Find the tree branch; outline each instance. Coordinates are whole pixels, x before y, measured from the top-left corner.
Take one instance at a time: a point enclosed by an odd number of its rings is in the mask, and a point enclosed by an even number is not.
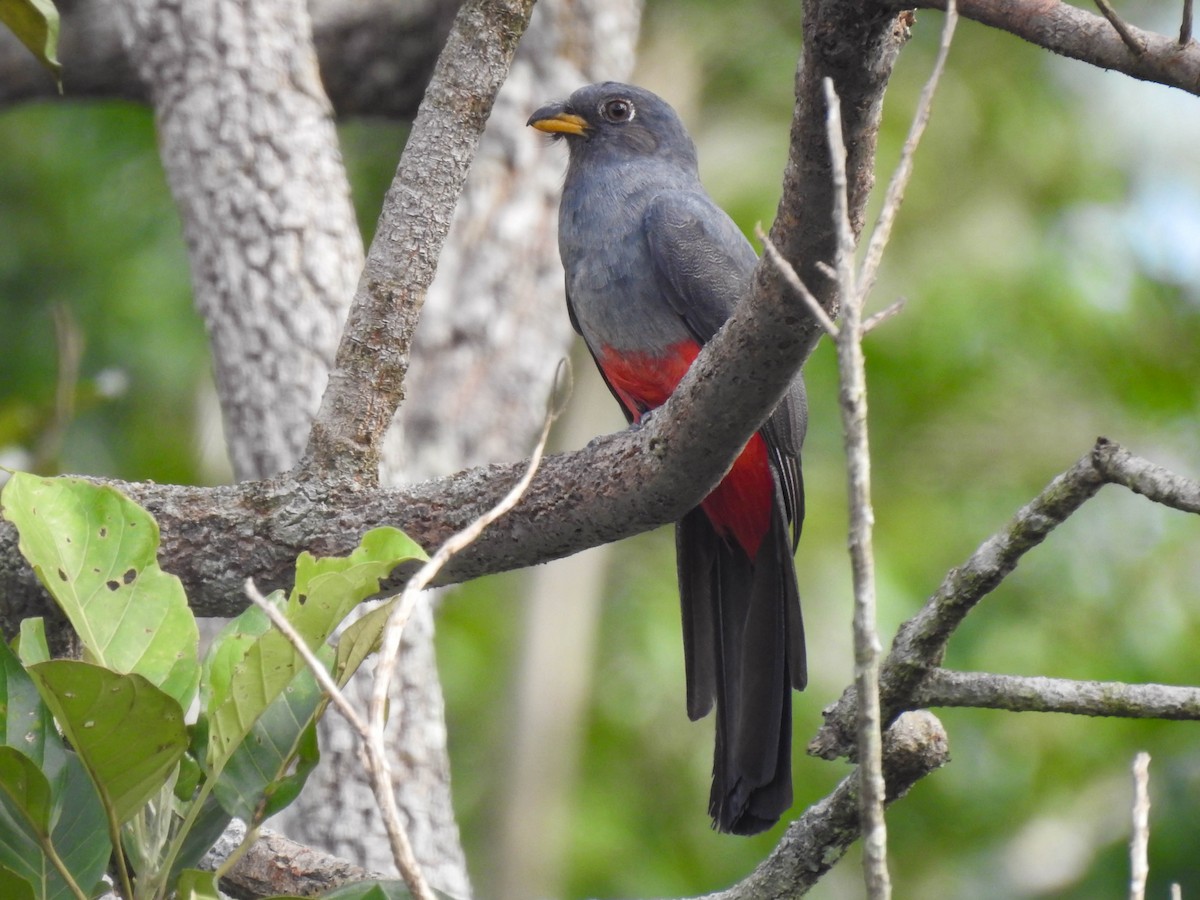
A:
[[[457,10],[459,0],[407,0],[403,4],[379,0],[308,0],[323,84],[339,116],[368,115],[412,119]],[[148,93],[121,38],[111,3],[100,0],[59,0],[61,20],[59,55],[63,63],[64,95],[60,98],[53,78],[7,29],[0,29],[0,107],[33,100],[123,99],[149,103]]]
[[[221,880],[221,890],[232,897],[242,900],[280,895],[315,896],[344,885],[382,876],[358,867],[347,861],[293,841],[277,833],[263,828],[258,839],[238,862]]]
[[[1200,45],[1126,25],[1124,37],[1103,17],[1057,0],[958,0],[958,10],[963,17],[1009,32],[1029,42],[1058,54],[1105,69],[1114,70],[1138,79],[1175,87],[1193,94],[1200,94]],[[946,0],[917,0],[903,5],[932,9],[945,9]],[[1135,52],[1130,46],[1141,46],[1144,52]]]
[[[1175,475],[1101,438],[1089,453],[1053,481],[1000,532],[985,541],[963,565],[952,570],[920,611],[901,626],[881,670],[881,696],[885,722],[913,704],[912,698],[918,686],[943,659],[946,643],[966,615],[1014,569],[1024,554],[1035,547],[1107,483],[1120,484],[1153,500],[1187,512],[1200,512],[1200,483]],[[853,753],[856,698],[854,690],[849,688],[836,703],[824,711],[825,724],[809,746],[809,752],[828,759]]]
[[[402,399],[412,340],[456,205],[496,95],[507,74],[520,37],[528,23],[534,0],[469,0],[460,11],[438,62],[403,152],[395,178],[384,199],[381,216],[347,320],[326,391],[311,432],[304,467],[312,473],[373,482],[377,480],[380,445]]]
[[[1053,712],[1102,717],[1147,718],[1182,721],[1200,719],[1200,688],[1154,684],[1134,684],[965,672],[935,668],[918,684],[909,700],[911,708],[966,707],[1006,710],[1016,712]]]

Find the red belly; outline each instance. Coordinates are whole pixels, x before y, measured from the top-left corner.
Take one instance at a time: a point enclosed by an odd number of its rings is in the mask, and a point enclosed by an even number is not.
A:
[[[725,477],[700,504],[718,533],[728,540],[731,536],[753,561],[769,527],[774,488],[768,461],[767,445],[760,432],[756,433],[748,442]],[[670,346],[661,354],[619,352],[611,348],[604,348],[598,358],[599,365],[620,401],[636,422],[644,411],[658,407],[669,397],[699,352],[700,344],[686,340]]]

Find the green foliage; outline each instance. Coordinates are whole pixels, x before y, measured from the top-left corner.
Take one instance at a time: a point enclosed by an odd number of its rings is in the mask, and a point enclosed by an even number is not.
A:
[[[20,548],[82,638],[88,661],[50,660],[41,621],[23,622],[17,652],[0,643],[0,887],[14,885],[3,897],[86,897],[113,857],[119,886],[130,900],[156,900],[177,889],[179,897],[216,898],[216,876],[192,869],[233,816],[247,822],[250,841],[263,820],[294,801],[319,759],[316,725],[328,701],[297,651],[255,606],[230,622],[214,640],[203,662],[197,658],[197,629],[178,580],[157,567],[158,530],[150,516],[117,491],[78,479],[44,479],[17,473],[0,494],[2,514],[18,528]],[[425,558],[420,549],[396,529],[380,528],[366,534],[358,548],[345,558],[299,558],[294,588],[286,601],[278,591],[270,599],[336,679],[346,680],[377,641],[384,622],[377,611],[356,624],[344,650],[326,645],[337,625],[402,562]],[[187,725],[183,712],[200,693],[198,720]]]

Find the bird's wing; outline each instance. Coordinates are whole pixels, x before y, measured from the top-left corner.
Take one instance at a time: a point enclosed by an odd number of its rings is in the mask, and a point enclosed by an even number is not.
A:
[[[729,318],[746,286],[758,258],[749,242],[725,212],[701,191],[664,191],[649,204],[643,220],[655,276],[660,291],[699,342],[706,343]],[[807,404],[802,380],[798,377],[762,430],[781,483],[786,516],[793,529],[793,548],[798,540],[804,513],[804,500],[800,464],[800,450],[807,422]]]
[[[757,260],[752,247],[726,213],[702,192],[677,190],[660,193],[647,207],[643,221],[650,256],[659,290],[701,344],[706,343],[730,316]]]

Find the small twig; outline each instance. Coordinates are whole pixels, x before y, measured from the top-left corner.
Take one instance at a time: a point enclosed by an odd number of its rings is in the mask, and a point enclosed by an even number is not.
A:
[[[1116,443],[1100,437],[1091,454],[1092,465],[1108,483],[1118,484],[1157,503],[1188,513],[1200,513],[1200,482],[1180,475],[1129,452]]]
[[[1117,32],[1124,43],[1137,57],[1145,54],[1147,49],[1143,41],[1134,34],[1118,15],[1115,10],[1107,0],[1094,0],[1096,6]]]
[[[58,468],[58,460],[66,433],[73,420],[80,368],[84,349],[84,335],[70,309],[65,303],[56,303],[52,309],[54,322],[57,354],[57,366],[54,408],[52,418],[38,440],[31,468],[36,471],[52,471]]]
[[[770,259],[785,281],[802,300],[812,315],[826,333],[836,340],[838,336],[837,326],[800,278],[793,267],[780,253],[763,229],[760,221],[755,227],[755,235],[762,242],[766,256]]]
[[[905,299],[901,298],[891,304],[887,307],[869,317],[863,322],[862,331],[864,335],[868,334],[877,327],[896,315],[903,310],[906,303]]]
[[[932,71],[923,89],[899,160],[891,178],[878,219],[869,239],[859,274],[860,289],[865,295],[873,288],[888,240],[912,173],[915,154],[930,118],[933,98],[945,66],[958,18],[956,0],[948,0],[938,54]]]
[[[1192,35],[1193,11],[1193,0],[1183,0],[1183,10],[1182,19],[1178,42],[1181,47],[1186,45],[1190,42]]]
[[[257,588],[252,579],[247,579],[244,586],[245,593],[252,603],[263,611],[276,629],[278,629],[301,656],[322,688],[329,696],[332,703],[364,741],[368,735],[367,725],[340,689],[333,677],[281,611],[267,600]]]
[[[1150,757],[1148,753],[1140,752],[1136,755],[1133,765],[1134,797],[1132,808],[1132,831],[1130,847],[1131,875],[1129,896],[1131,900],[1145,900],[1145,889],[1149,871],[1148,858],[1150,800],[1149,795],[1149,769]]]
[[[836,270],[823,260],[818,260],[813,266],[823,275],[832,281],[836,283],[838,278]]]
[[[842,304],[843,323],[837,341],[841,410],[846,454],[849,515],[848,539],[855,601],[853,620],[855,659],[855,682],[860,700],[857,717],[859,776],[859,801],[863,838],[863,868],[868,897],[877,900],[891,898],[891,886],[887,863],[887,834],[884,807],[886,790],[882,765],[882,734],[878,680],[882,646],[878,635],[872,535],[874,517],[871,503],[865,362],[862,349],[862,315],[865,295],[857,289],[854,267],[854,240],[848,210],[846,159],[839,100],[831,78],[824,81],[827,109],[827,122],[834,201],[834,226],[838,239],[835,267]]]

